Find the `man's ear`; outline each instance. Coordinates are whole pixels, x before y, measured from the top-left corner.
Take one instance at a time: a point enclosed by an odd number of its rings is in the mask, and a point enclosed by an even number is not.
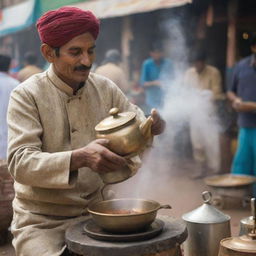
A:
[[[49,63],[53,63],[55,58],[56,58],[56,56],[54,48],[53,48],[50,46],[44,43],[41,46],[41,52],[44,57]]]

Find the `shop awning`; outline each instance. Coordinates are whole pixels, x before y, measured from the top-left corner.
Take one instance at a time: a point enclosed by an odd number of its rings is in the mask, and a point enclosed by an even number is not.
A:
[[[36,0],[28,0],[26,1],[16,5],[5,8],[1,10],[0,11],[1,12],[0,19],[0,37],[9,34],[17,32],[26,28],[30,26],[34,23],[35,23],[37,10],[36,9]]]
[[[0,37],[20,31],[27,28],[36,23],[36,21],[42,14],[49,10],[56,9],[62,6],[74,4],[78,2],[83,2],[86,0],[64,0],[60,1],[50,0],[26,0],[24,2],[7,7],[0,10]]]
[[[188,3],[192,3],[192,0],[90,0],[64,0],[60,1],[44,0],[27,0],[23,2],[0,10],[0,37],[20,31],[29,27],[34,24],[39,16],[46,11],[51,9],[55,9],[61,6],[65,5],[69,5],[78,7],[85,10],[90,10],[99,18],[105,18],[123,16],[138,13],[147,12],[155,10],[180,6]]]
[[[72,4],[72,6],[75,6],[85,10],[90,10],[99,18],[106,18],[122,16],[138,13],[148,12],[160,9],[170,8],[173,7],[177,7],[185,4],[192,3],[192,0],[94,0],[85,2],[82,3]]]
[[[55,0],[40,0],[41,13],[44,13],[49,10],[53,10],[66,5],[76,4],[78,2],[85,2],[90,0],[63,0],[59,1]]]

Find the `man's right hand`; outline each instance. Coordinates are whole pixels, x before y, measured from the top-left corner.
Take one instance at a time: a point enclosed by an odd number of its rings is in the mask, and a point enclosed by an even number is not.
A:
[[[108,140],[104,139],[98,139],[93,141],[84,147],[73,151],[72,154],[70,167],[71,171],[83,167],[88,167],[96,172],[104,172],[115,171],[119,170],[124,167],[127,163],[125,158],[118,155],[111,151],[107,148]]]
[[[239,109],[242,103],[243,103],[242,100],[242,99],[237,97],[237,98],[234,99],[232,103],[232,107],[237,111],[239,111]]]

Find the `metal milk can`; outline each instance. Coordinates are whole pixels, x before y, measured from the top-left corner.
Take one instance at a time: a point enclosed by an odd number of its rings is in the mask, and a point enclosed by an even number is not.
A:
[[[182,218],[186,221],[188,232],[188,237],[184,244],[184,256],[217,256],[219,249],[219,243],[223,238],[230,237],[231,233],[230,228],[230,216],[224,214],[210,204],[212,196],[210,192],[204,191],[202,194],[202,196],[204,203],[203,205],[192,211],[183,215]]]
[[[240,229],[239,236],[249,234],[253,229],[254,221],[253,216],[248,216],[250,217],[243,218],[240,222]]]
[[[254,222],[255,216],[254,218],[255,214],[255,198],[251,198],[251,209],[252,215],[248,217],[244,218],[240,221],[240,230],[239,234],[240,236],[249,234],[252,230],[253,230],[255,221]]]
[[[251,202],[253,221],[253,227],[251,231],[247,234],[237,237],[231,237],[221,240],[220,244],[220,248],[218,256],[255,256],[256,254],[256,212],[255,210],[256,206],[256,202],[255,198],[251,198]]]

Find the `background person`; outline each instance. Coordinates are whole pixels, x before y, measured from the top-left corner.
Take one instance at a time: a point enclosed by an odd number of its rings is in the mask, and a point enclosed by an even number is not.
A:
[[[205,51],[199,51],[201,52],[197,52],[193,58],[193,66],[186,71],[185,74],[184,83],[199,89],[203,90],[207,90],[212,93],[213,97],[214,100],[221,99],[223,99],[225,96],[222,89],[222,80],[220,71],[215,67],[211,65],[207,64],[207,55]]]
[[[164,94],[165,90],[164,86],[166,82],[170,83],[170,80],[173,74],[173,66],[172,61],[164,57],[163,46],[158,42],[153,44],[150,50],[150,57],[143,62],[141,72],[140,83],[143,88],[145,92],[145,99],[147,107],[147,111],[146,114],[150,114],[150,110],[153,108],[161,108],[163,104],[164,98]]]
[[[6,159],[7,155],[7,111],[9,100],[9,99],[11,92],[19,83],[16,79],[12,78],[8,73],[10,68],[11,61],[11,57],[4,55],[0,54],[0,159]]]
[[[220,71],[215,67],[206,63],[207,56],[205,51],[198,51],[193,58],[193,67],[189,68],[185,73],[184,82],[185,86],[187,86],[191,89],[198,90],[197,95],[201,98],[201,102],[204,102],[207,107],[209,117],[205,116],[204,122],[209,118],[214,118],[216,115],[216,101],[225,98],[225,96],[222,91],[222,81]],[[216,159],[220,160],[220,137],[218,133],[211,133],[211,138],[209,141],[209,135],[202,122],[200,114],[198,117],[194,116],[190,119],[189,124],[190,137],[192,146],[193,157],[197,165],[196,172],[190,177],[195,178],[201,178],[210,174],[219,172],[220,164]]]
[[[19,71],[17,75],[17,79],[21,82],[25,81],[27,79],[31,76],[38,73],[43,72],[43,70],[36,65],[37,63],[37,56],[32,52],[27,52],[24,57],[24,68],[23,68]]]
[[[57,10],[47,12],[37,22],[38,31],[42,42],[41,50],[44,57],[51,64],[46,72],[37,74],[25,81],[12,93],[8,115],[9,134],[8,157],[8,167],[15,180],[15,197],[13,203],[14,215],[12,224],[13,244],[17,255],[35,256],[53,256],[64,255],[65,248],[64,235],[67,227],[76,222],[88,219],[87,207],[89,203],[102,199],[100,193],[103,184],[99,173],[111,171],[117,171],[127,166],[127,159],[110,151],[107,147],[108,141],[103,139],[96,140],[95,126],[104,118],[108,116],[109,109],[117,106],[121,111],[134,111],[141,120],[145,119],[141,110],[129,102],[119,88],[112,81],[89,71],[95,59],[95,44],[99,31],[99,21],[91,12],[72,7],[63,7]],[[151,130],[153,135],[160,134],[163,130],[165,124],[156,111],[152,111],[153,124]]]
[[[95,71],[95,73],[102,75],[108,78],[116,84],[123,92],[123,93],[127,94],[130,88],[129,87],[127,76],[121,66],[121,59],[120,52],[116,49],[111,49],[106,52],[105,58],[101,66],[97,67]]]
[[[237,63],[234,69],[232,81],[227,95],[232,104],[232,106],[238,114],[238,118],[237,122],[239,129],[238,141],[238,145],[236,153],[234,157],[232,165],[231,172],[235,174],[256,175],[256,35],[254,34],[251,39],[251,49],[252,55],[248,56]],[[256,193],[256,191],[254,188],[254,197]]]

